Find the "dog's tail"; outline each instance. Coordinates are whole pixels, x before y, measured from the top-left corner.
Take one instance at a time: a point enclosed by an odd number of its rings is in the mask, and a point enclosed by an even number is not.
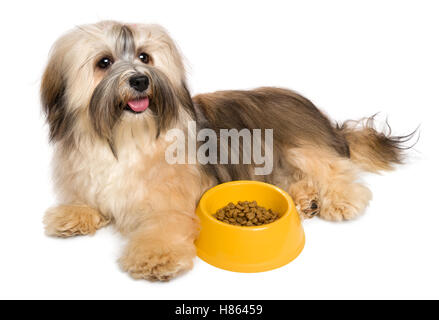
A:
[[[356,121],[352,120],[345,121],[342,125],[337,124],[336,129],[340,131],[347,141],[349,146],[351,160],[358,164],[363,170],[371,172],[378,172],[382,170],[392,170],[395,164],[402,164],[405,159],[405,151],[413,147],[419,139],[419,134],[416,142],[409,146],[405,145],[417,135],[419,127],[410,134],[403,136],[392,136],[390,126],[386,120],[387,129],[382,132],[378,131],[375,127],[375,114],[374,116]]]

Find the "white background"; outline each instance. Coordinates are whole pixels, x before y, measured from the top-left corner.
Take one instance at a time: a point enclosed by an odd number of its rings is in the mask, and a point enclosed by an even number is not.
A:
[[[198,299],[385,298],[439,298],[439,251],[438,169],[439,45],[439,7],[435,1],[262,1],[109,1],[77,1],[11,1],[3,3],[0,15],[1,57],[0,176],[0,298],[73,298]],[[187,61],[189,83],[193,93],[271,85],[292,88],[305,95],[336,120],[366,116],[382,111],[382,118],[388,117],[396,134],[407,133],[421,124],[421,137],[406,166],[380,176],[365,176],[366,181],[374,193],[374,198],[364,216],[352,222],[332,223],[314,219],[304,223],[307,242],[304,251],[295,261],[280,269],[260,274],[240,274],[219,270],[197,259],[194,269],[188,274],[168,283],[153,283],[133,280],[119,269],[116,263],[124,240],[109,227],[94,236],[62,240],[45,237],[41,220],[45,209],[55,203],[50,178],[51,149],[47,142],[47,131],[39,106],[39,82],[51,45],[60,34],[76,25],[110,19],[132,22],[160,23],[166,27],[182,49]]]

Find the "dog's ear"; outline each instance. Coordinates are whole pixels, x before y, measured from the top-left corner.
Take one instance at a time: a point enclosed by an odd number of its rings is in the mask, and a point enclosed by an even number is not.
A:
[[[42,108],[46,116],[46,119],[49,125],[50,131],[49,136],[51,141],[57,141],[66,135],[69,128],[68,121],[68,113],[66,109],[66,101],[65,97],[66,87],[66,83],[63,72],[62,57],[54,50],[52,53],[42,78],[41,87],[41,96]]]
[[[177,93],[179,101],[186,110],[193,118],[196,116],[194,107],[191,95],[185,80],[182,80],[182,84]]]

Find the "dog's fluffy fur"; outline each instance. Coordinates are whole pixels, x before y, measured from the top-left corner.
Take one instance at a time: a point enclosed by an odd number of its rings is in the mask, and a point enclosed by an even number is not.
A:
[[[250,91],[225,91],[199,95],[192,99],[186,85],[185,72],[181,57],[173,41],[163,29],[156,25],[131,25],[105,21],[97,24],[78,27],[60,38],[55,44],[42,80],[41,92],[43,108],[50,128],[50,139],[54,144],[54,177],[60,205],[48,210],[45,216],[47,234],[61,237],[93,233],[99,228],[111,223],[130,240],[120,260],[121,267],[136,278],[167,280],[191,268],[195,252],[194,243],[198,230],[195,208],[202,193],[210,187],[220,182],[241,179],[256,179],[275,184],[290,192],[303,217],[319,216],[329,220],[353,219],[364,210],[371,198],[370,190],[358,181],[358,174],[362,171],[375,172],[388,169],[402,161],[401,143],[411,137],[392,137],[375,131],[372,117],[363,123],[350,121],[340,125],[334,124],[308,100],[289,90],[274,88],[262,88]],[[165,150],[169,143],[165,139],[166,132],[172,128],[187,130],[186,122],[194,119],[203,126],[217,130],[224,128],[274,128],[274,170],[269,176],[255,176],[251,165],[170,165],[164,159]],[[142,97],[129,86],[129,78],[136,74],[147,75],[150,84],[146,92],[150,100],[150,107],[140,115],[124,111],[127,101]],[[104,70],[97,67],[97,61],[107,56],[114,63]],[[138,59],[140,52],[147,52],[151,60],[146,64]]]

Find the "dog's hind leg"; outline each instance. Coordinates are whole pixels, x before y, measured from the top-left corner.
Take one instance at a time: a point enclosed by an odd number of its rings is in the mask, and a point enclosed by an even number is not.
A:
[[[359,169],[356,164],[349,159],[341,156],[331,151],[316,147],[308,147],[304,148],[296,148],[288,150],[287,155],[288,161],[295,167],[303,172],[303,179],[291,185],[289,190],[295,200],[300,207],[301,214],[307,217],[307,211],[313,213],[312,207],[315,207],[313,200],[317,197],[318,215],[323,219],[336,221],[353,219],[362,213],[367,206],[372,196],[370,190],[358,181],[359,175]],[[305,212],[302,208],[303,204],[306,208]]]
[[[101,215],[99,211],[88,206],[76,205],[59,205],[61,206],[54,207],[47,210],[44,219],[46,234],[51,236],[64,237],[69,237],[79,235],[94,234],[96,230],[108,224],[110,220]]]

